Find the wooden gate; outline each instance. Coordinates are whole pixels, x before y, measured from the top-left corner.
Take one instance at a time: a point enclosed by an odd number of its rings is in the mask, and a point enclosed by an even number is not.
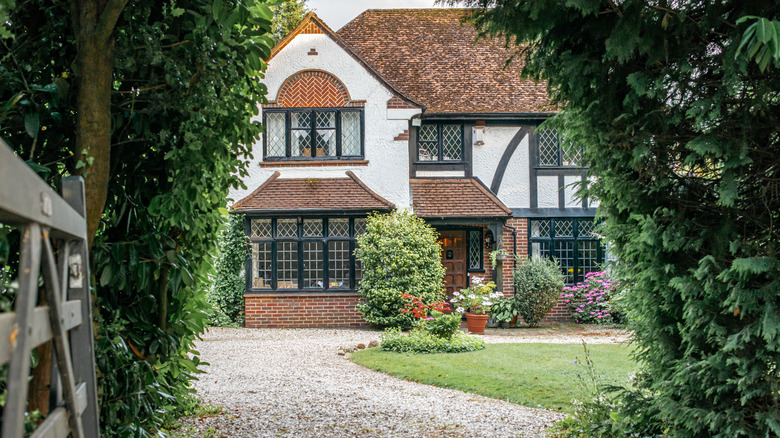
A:
[[[0,223],[16,227],[21,232],[21,246],[19,264],[18,289],[13,312],[0,314],[0,365],[9,362],[6,403],[3,411],[2,438],[21,438],[24,434],[24,418],[27,405],[31,350],[49,340],[53,341],[53,369],[50,387],[52,392],[50,413],[30,436],[34,437],[65,438],[70,434],[74,437],[99,437],[91,301],[90,297],[84,183],[80,177],[63,178],[61,198],[0,140]],[[38,306],[39,278],[42,274],[46,306]]]

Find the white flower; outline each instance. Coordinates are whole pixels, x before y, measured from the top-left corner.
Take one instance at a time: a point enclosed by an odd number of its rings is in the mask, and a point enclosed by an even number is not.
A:
[[[473,276],[472,279],[471,278],[473,284],[477,285],[481,285],[483,280],[481,277]]]
[[[456,310],[456,312],[461,313],[465,312],[464,311],[464,308],[462,307],[458,307]]]
[[[458,297],[460,296],[460,292],[455,291],[454,293],[453,291],[453,296]]]
[[[493,304],[492,302],[485,300],[482,303],[483,306],[489,306]]]
[[[458,301],[458,300],[459,299],[453,298],[449,301],[452,303],[454,303]]]
[[[473,294],[468,295],[468,298],[472,299],[476,299],[476,295],[472,293]]]

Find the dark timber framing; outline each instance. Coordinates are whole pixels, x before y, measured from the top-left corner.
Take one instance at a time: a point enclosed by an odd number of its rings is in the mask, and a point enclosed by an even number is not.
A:
[[[498,193],[502,181],[508,165],[514,153],[518,146],[528,133],[532,131],[533,128],[529,126],[521,126],[511,140],[504,152],[502,156],[493,178],[490,189],[494,194]]]
[[[571,210],[566,208],[565,189],[565,176],[578,176],[584,181],[587,177],[587,169],[582,167],[572,166],[541,166],[539,162],[539,140],[538,125],[532,129],[529,138],[529,178],[530,200],[530,209],[513,209],[513,214],[517,215],[516,211],[529,211],[538,217],[534,212],[538,210],[550,210],[548,209],[539,209],[538,200],[538,176],[557,176],[558,194],[558,208],[562,210]],[[588,210],[589,204],[587,199],[582,199],[581,206],[583,210]],[[573,214],[568,212],[559,216],[564,216],[571,217]],[[561,152],[559,146],[559,162]]]
[[[474,121],[467,121],[455,119],[433,119],[425,118],[422,123],[439,125],[446,124],[460,124],[462,131],[462,160],[458,161],[423,161],[419,160],[419,126],[413,126],[410,122],[409,129],[409,152],[410,178],[417,178],[417,171],[464,171],[463,177],[471,177],[473,174],[473,162],[472,129],[474,126]],[[438,150],[441,158],[441,138],[439,138]],[[441,128],[437,129],[440,133]]]

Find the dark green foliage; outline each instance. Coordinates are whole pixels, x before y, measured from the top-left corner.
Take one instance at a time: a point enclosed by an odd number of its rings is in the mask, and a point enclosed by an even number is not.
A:
[[[404,353],[454,353],[481,350],[485,348],[485,342],[480,338],[460,332],[458,332],[449,338],[439,337],[421,328],[414,328],[407,334],[402,333],[399,328],[388,328],[381,336],[380,350]]]
[[[572,143],[586,145],[584,156],[595,179],[585,194],[599,198],[605,235],[619,261],[620,275],[632,285],[627,295],[639,358],[646,371],[638,381],[651,397],[636,406],[644,418],[661,422],[671,436],[698,437],[780,436],[780,399],[778,368],[780,357],[780,184],[780,78],[777,30],[749,33],[756,19],[742,19],[751,15],[777,23],[780,7],[775,1],[649,2],[639,0],[550,2],[545,0],[470,2],[498,4],[497,8],[479,11],[475,19],[482,31],[515,37],[517,42],[530,44],[525,69],[527,75],[547,81],[555,100],[563,111],[553,122]],[[770,47],[768,59],[761,53],[762,47]]]
[[[111,181],[103,219],[91,253],[96,307],[96,351],[103,436],[144,436],[155,433],[166,418],[194,405],[189,385],[200,363],[192,341],[206,328],[208,306],[205,297],[229,187],[239,185],[250,146],[260,133],[260,126],[250,121],[265,90],[256,78],[270,49],[270,10],[253,2],[199,0],[173,3],[138,0],[129,2],[117,24],[112,115]],[[75,92],[79,73],[71,69],[75,54],[68,2],[31,1],[13,10],[10,30],[15,34],[0,62],[0,134],[23,158],[28,159],[40,174],[47,169],[55,189],[60,177],[83,165],[82,157],[73,157]]]
[[[444,300],[443,283],[444,269],[441,263],[441,251],[436,231],[419,218],[405,211],[382,215],[377,214],[367,217],[367,232],[357,238],[358,247],[354,254],[362,262],[363,276],[358,289],[365,300],[358,308],[367,322],[383,326],[402,327],[411,327],[415,321],[414,317],[410,314],[399,312],[406,302],[400,294],[408,294],[422,299],[425,304],[430,304]]]
[[[425,319],[420,322],[420,327],[421,327],[432,335],[445,339],[450,339],[459,329],[461,322],[461,314],[453,312],[453,313],[446,314],[436,311],[432,311],[430,317],[434,319]]]
[[[534,327],[550,312],[557,302],[564,287],[564,278],[558,261],[554,259],[535,257],[531,257],[522,261],[513,272],[513,278],[515,289],[514,301],[518,312],[529,326]]]
[[[244,321],[244,301],[243,296],[246,288],[244,272],[248,241],[244,229],[244,214],[230,214],[227,226],[221,233],[218,242],[218,253],[216,261],[216,272],[214,280],[214,284],[207,297],[208,302],[213,306],[214,312],[210,319],[210,324],[218,326],[235,325],[242,326]]]

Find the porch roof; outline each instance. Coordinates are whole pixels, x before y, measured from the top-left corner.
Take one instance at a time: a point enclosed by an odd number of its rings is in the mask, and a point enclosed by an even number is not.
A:
[[[506,217],[511,216],[511,210],[504,205],[493,193],[478,180],[474,178],[420,178],[410,180],[412,195],[412,203],[415,214],[421,217],[429,218],[438,217]]]
[[[351,171],[346,171],[346,178],[279,178],[280,174],[276,172],[253,192],[233,205],[233,212],[330,211],[384,211],[393,209],[394,205],[374,192],[367,186]]]

